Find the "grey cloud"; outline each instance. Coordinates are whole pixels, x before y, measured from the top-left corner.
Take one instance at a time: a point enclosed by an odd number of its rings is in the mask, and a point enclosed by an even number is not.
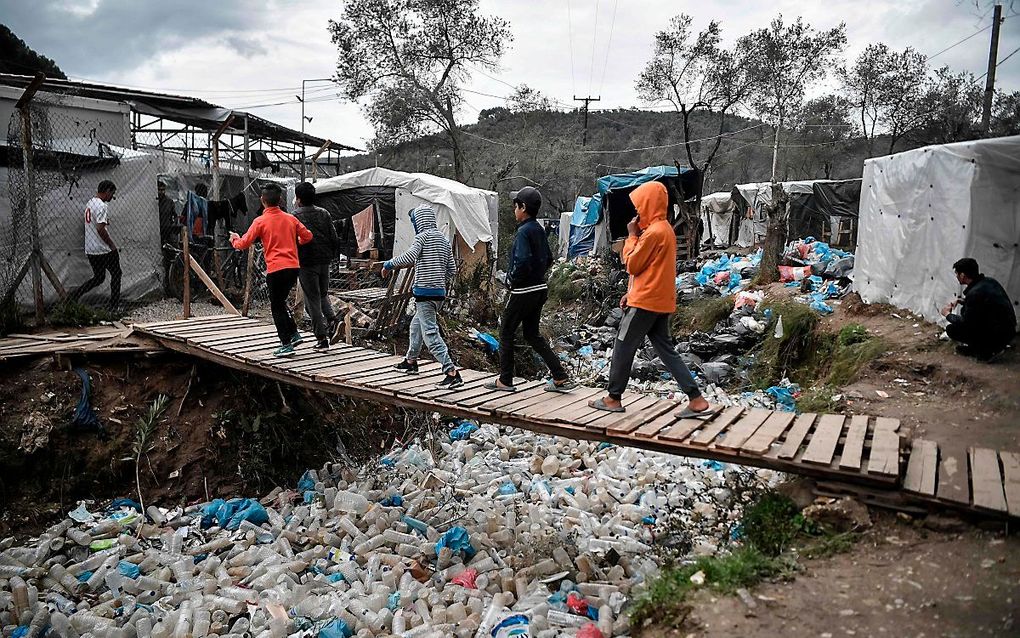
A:
[[[234,35],[226,37],[224,41],[230,47],[243,56],[249,57],[267,54],[269,49],[258,39],[254,37],[246,37]]]
[[[128,70],[147,64],[155,54],[177,48],[189,42],[222,36],[227,44],[243,55],[262,53],[266,50],[253,38],[230,35],[239,31],[258,33],[265,26],[251,3],[240,0],[177,0],[173,2],[154,2],[138,0],[99,0],[94,11],[87,14],[69,9],[67,0],[0,0],[0,14],[4,23],[36,50],[53,59],[67,74],[88,76]]]

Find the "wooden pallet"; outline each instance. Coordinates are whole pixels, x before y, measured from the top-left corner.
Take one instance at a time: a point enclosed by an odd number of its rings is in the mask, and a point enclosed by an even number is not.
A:
[[[169,349],[297,386],[574,438],[594,440],[679,455],[704,458],[811,476],[827,482],[853,485],[917,503],[945,505],[1002,516],[1020,517],[1020,453],[979,448],[953,449],[920,438],[907,443],[899,435],[899,421],[883,417],[803,414],[735,407],[723,409],[701,419],[677,419],[679,403],[642,395],[624,395],[625,413],[616,414],[590,409],[588,400],[602,395],[603,389],[583,387],[565,394],[547,392],[542,382],[521,382],[513,394],[484,387],[495,375],[463,369],[464,386],[450,390],[435,387],[442,374],[436,363],[422,363],[419,375],[406,375],[391,368],[401,358],[354,346],[338,346],[325,353],[312,352],[310,343],[299,346],[296,355],[282,360],[271,355],[277,344],[272,327],[249,318],[226,316],[137,326],[136,330],[151,336]]]

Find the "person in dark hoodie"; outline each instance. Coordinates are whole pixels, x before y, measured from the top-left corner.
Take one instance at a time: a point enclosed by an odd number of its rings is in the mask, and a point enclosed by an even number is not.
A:
[[[336,232],[329,212],[322,208],[315,206],[316,192],[313,184],[303,181],[295,187],[296,207],[294,215],[314,236],[311,242],[298,246],[298,253],[300,264],[299,280],[304,294],[304,307],[312,322],[313,332],[317,342],[313,349],[320,350],[327,350],[329,346],[329,338],[336,323],[336,316],[328,298],[329,278],[329,267],[336,253],[338,241]]]
[[[949,322],[945,331],[949,337],[960,344],[956,349],[960,354],[987,361],[1005,349],[1015,336],[1017,323],[1015,310],[1006,292],[998,281],[981,273],[977,262],[972,258],[961,258],[953,266],[958,282],[966,287],[963,293],[963,300],[953,300],[940,310]],[[960,305],[960,314],[953,314],[953,309]]]
[[[516,392],[513,382],[515,367],[514,355],[516,331],[522,327],[524,339],[544,361],[552,376],[545,389],[552,392],[566,392],[576,387],[576,383],[569,378],[560,361],[540,331],[541,312],[548,296],[546,274],[553,260],[546,233],[536,219],[542,203],[541,193],[533,187],[525,187],[513,195],[514,214],[518,223],[512,244],[510,259],[506,280],[509,290],[507,302],[500,321],[499,349],[500,375],[496,380],[486,384],[486,388]]]
[[[410,217],[416,233],[413,243],[405,253],[383,263],[382,275],[388,277],[391,270],[416,266],[412,290],[415,300],[415,313],[410,325],[409,347],[405,359],[393,368],[406,373],[416,374],[418,370],[417,360],[424,341],[444,372],[444,378],[436,386],[447,389],[458,387],[464,383],[461,376],[449,353],[448,348],[439,331],[438,316],[446,297],[447,287],[452,281],[456,271],[451,245],[437,226],[435,213],[431,207],[424,205],[410,211]]]

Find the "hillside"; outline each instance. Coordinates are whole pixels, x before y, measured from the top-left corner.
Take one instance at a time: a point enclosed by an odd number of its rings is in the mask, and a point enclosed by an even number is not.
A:
[[[25,75],[31,75],[39,71],[45,72],[49,78],[67,79],[65,75],[53,60],[37,53],[15,34],[6,25],[0,24],[0,72]]]
[[[478,122],[463,127],[466,182],[474,186],[505,192],[530,184],[538,186],[559,210],[570,210],[577,195],[591,195],[597,177],[677,161],[688,164],[681,140],[679,116],[675,113],[637,110],[592,111],[589,115],[588,146],[581,147],[583,111],[537,111],[514,113],[502,108],[482,110]],[[727,118],[727,133],[706,180],[705,193],[730,188],[734,183],[768,180],[771,170],[771,129],[755,120],[735,117]],[[842,178],[860,177],[865,153],[863,142],[822,142],[792,133],[790,138],[781,140],[780,171],[781,179]],[[450,146],[445,135],[433,135],[392,147],[378,149],[378,153],[348,157],[351,171],[377,164],[399,170],[428,172],[452,178],[453,174]],[[692,139],[713,138],[718,129],[716,116],[704,115],[693,120]],[[696,160],[709,151],[714,139],[695,145]],[[594,151],[614,150],[608,154]]]

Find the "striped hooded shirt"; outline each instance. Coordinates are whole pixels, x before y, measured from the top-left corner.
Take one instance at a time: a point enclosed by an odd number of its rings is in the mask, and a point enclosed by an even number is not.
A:
[[[437,226],[435,213],[431,207],[422,205],[412,210],[410,216],[416,235],[410,248],[404,253],[384,263],[384,269],[395,269],[416,266],[412,291],[416,299],[445,299],[448,282],[452,280],[456,272],[451,245]]]

